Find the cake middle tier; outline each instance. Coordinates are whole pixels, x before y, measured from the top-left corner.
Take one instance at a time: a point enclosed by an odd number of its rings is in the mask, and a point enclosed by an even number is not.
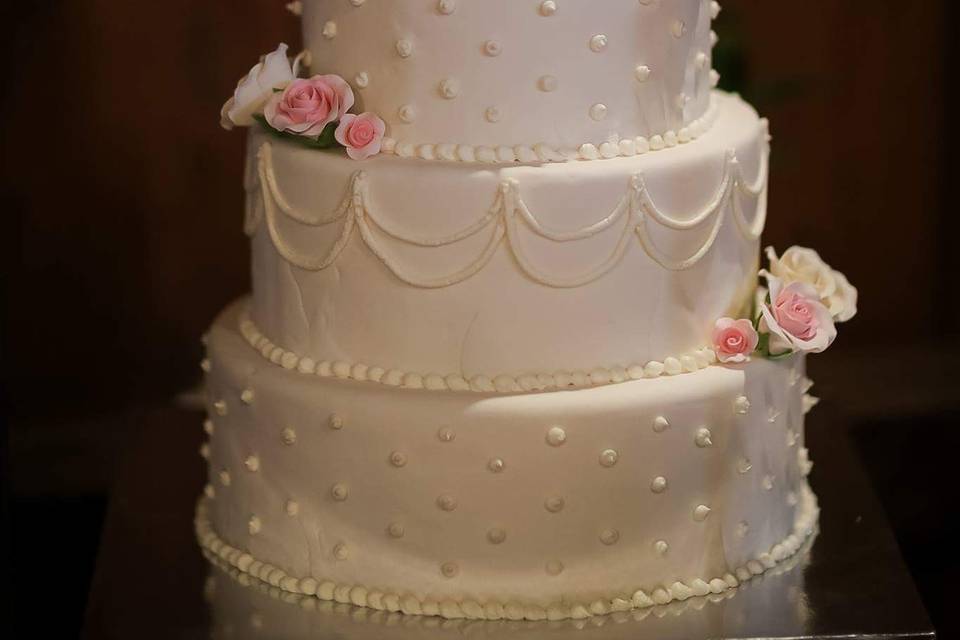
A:
[[[697,141],[610,160],[537,165],[426,162],[382,156],[359,164],[338,154],[306,149],[260,133],[250,137],[246,228],[253,247],[253,303],[246,337],[267,355],[294,366],[412,386],[513,390],[585,385],[698,369],[711,361],[710,334],[716,318],[739,314],[750,305],[756,285],[760,236],[765,218],[768,141],[766,122],[739,98],[716,93],[717,125]]]

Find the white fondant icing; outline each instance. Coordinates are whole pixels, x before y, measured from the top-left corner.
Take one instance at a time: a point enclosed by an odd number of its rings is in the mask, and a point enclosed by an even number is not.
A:
[[[274,223],[280,238],[300,257],[323,258],[337,244],[336,264],[315,274],[282,264],[266,225],[251,224],[264,218],[259,184],[252,186],[250,230],[254,235],[254,320],[275,347],[267,355],[293,367],[328,375],[320,363],[343,363],[336,373],[352,377],[354,364],[418,374],[424,385],[433,373],[462,386],[478,376],[510,376],[518,387],[534,390],[540,382],[528,376],[586,373],[589,377],[599,365],[615,377],[617,365],[636,378],[634,367],[685,372],[683,355],[693,356],[709,341],[710,319],[737,312],[756,283],[756,242],[744,236],[735,222],[721,227],[711,249],[680,278],[666,272],[643,251],[626,250],[616,267],[579,289],[575,306],[560,291],[554,294],[527,275],[510,254],[516,249],[533,271],[560,285],[602,271],[628,223],[627,216],[581,239],[558,242],[533,231],[515,206],[516,233],[504,238],[481,270],[458,284],[448,285],[444,296],[430,295],[402,285],[357,232],[339,242],[350,213],[336,208],[358,163],[274,142],[272,153],[278,187],[295,212],[316,223],[320,212],[332,211],[329,225],[305,225],[278,210]],[[764,133],[754,115],[752,121],[717,131],[709,147],[718,154],[708,161],[691,147],[677,148],[658,158],[648,155],[611,160],[609,167],[567,166],[513,167],[494,173],[486,169],[433,167],[407,171],[400,159],[377,158],[363,165],[366,204],[379,222],[406,239],[441,241],[487,217],[472,207],[451,207],[451,202],[475,202],[486,193],[496,201],[503,178],[518,180],[522,199],[544,231],[583,229],[583,206],[571,207],[565,201],[598,202],[600,211],[611,211],[624,190],[632,194],[632,176],[642,170],[649,195],[677,221],[699,211],[717,188],[727,150],[733,147],[751,181],[758,174]],[[402,243],[375,226],[364,213],[373,243],[401,275],[423,278],[455,274],[490,243],[500,211],[493,214],[488,227],[449,245],[430,246]],[[664,227],[645,214],[653,255],[680,262],[709,240],[715,218],[704,219],[702,226],[683,230]],[[651,306],[648,297],[668,286],[680,286],[686,293]],[[581,340],[558,334],[560,316],[579,327]],[[674,189],[669,181],[690,174],[701,188]],[[489,340],[510,334],[515,345],[510,349],[491,349]],[[737,196],[749,221],[755,221],[753,197]],[[417,320],[399,322],[398,310],[416,310]],[[450,198],[418,198],[441,188]],[[665,357],[674,356],[680,366],[666,370]],[[474,186],[460,192],[461,180]],[[737,218],[729,206],[722,215]],[[516,323],[517,312],[528,320]]]
[[[631,381],[579,391],[506,396],[415,392],[306,375],[265,363],[228,323],[220,322],[211,333],[209,397],[231,396],[248,384],[257,388],[256,410],[232,412],[214,433],[218,464],[234,468],[254,449],[263,464],[256,482],[239,479],[227,498],[203,503],[216,525],[217,557],[258,557],[276,566],[260,564],[253,573],[295,590],[311,575],[305,587],[321,597],[383,607],[387,594],[406,594],[408,611],[439,615],[480,614],[491,600],[521,616],[596,614],[656,599],[678,599],[704,590],[742,569],[750,576],[795,551],[804,534],[796,534],[800,514],[814,510],[802,478],[801,457],[786,445],[781,431],[765,427],[768,406],[789,406],[792,414],[802,416],[800,387],[786,384],[793,362],[756,361],[740,367],[713,367],[681,377]],[[298,515],[292,519],[277,504],[296,477],[352,486],[349,504],[338,504],[315,490],[297,495]],[[382,518],[386,510],[418,526],[405,528],[402,544],[424,549],[423,562],[394,562],[398,542]],[[533,555],[509,535],[492,556],[490,530],[519,531],[540,541],[550,541],[558,524],[575,537],[541,544]],[[565,568],[529,592],[506,580],[503,566],[543,573],[552,561]],[[764,460],[764,473],[777,477],[771,491],[744,481],[734,462],[748,454]],[[620,454],[616,470],[569,474],[570,462],[595,460],[609,441]],[[714,442],[723,443],[697,464],[682,463],[698,453],[688,438],[670,436],[695,432],[708,419]],[[387,458],[401,447],[406,455],[416,454],[417,483],[398,485]],[[496,452],[489,445],[507,438],[513,443],[510,472],[496,478],[482,469]],[[652,481],[641,470],[671,459],[670,490],[656,497],[645,485]],[[284,444],[274,423],[260,424],[255,412],[279,416],[298,429],[296,447]],[[340,433],[307,428],[320,416],[350,415],[350,428]],[[713,546],[725,530],[731,542],[740,521],[764,524],[731,548]],[[753,396],[756,410],[744,416],[715,412],[741,395]],[[545,446],[545,432],[561,422],[568,437],[562,448]],[[467,493],[449,480],[472,468],[483,474]],[[452,514],[429,496],[455,496],[465,503]],[[247,520],[254,511],[262,522],[262,532],[248,541]],[[672,425],[661,433],[636,426],[653,424],[666,413]],[[437,438],[444,425],[457,425],[457,440],[445,443]],[[455,579],[445,578],[439,567],[453,561],[459,569]],[[337,543],[351,546],[345,562],[330,552]],[[715,510],[696,525],[690,519],[708,505]],[[314,531],[321,522],[325,537],[302,536],[302,530]],[[651,521],[648,500],[657,500],[659,517]],[[669,540],[671,549],[660,551],[650,540]],[[535,508],[559,503],[563,507],[552,514]],[[229,545],[255,545],[252,554]],[[705,576],[678,582],[676,575]],[[592,498],[609,487],[603,502]],[[796,506],[789,505],[791,491],[799,498]],[[629,444],[616,435],[630,432]],[[592,555],[603,544],[603,556]]]
[[[690,63],[698,52],[710,48],[710,8],[701,0],[676,0],[644,6],[633,0],[603,0],[602,5],[578,0],[573,2],[500,0],[464,3],[443,0],[436,3],[367,2],[361,10],[329,0],[302,0],[303,38],[317,68],[350,79],[362,68],[378,80],[364,90],[363,108],[383,116],[391,135],[401,126],[403,140],[417,147],[443,141],[475,147],[533,147],[540,142],[553,149],[576,149],[588,141],[598,146],[612,137],[627,139],[683,129],[702,118],[709,106],[709,78],[703,73],[690,75]],[[452,70],[481,90],[461,95],[456,106],[435,99],[437,82]],[[598,122],[583,117],[584,107],[573,99],[559,99],[564,87],[576,88],[577,94],[601,98],[615,115]],[[495,102],[508,114],[495,128],[464,120],[463,113],[482,113],[486,102]],[[632,73],[639,60],[657,70],[658,80],[637,93]],[[413,124],[399,119],[396,106],[406,100],[417,104],[423,113]],[[554,93],[530,93],[529,86],[544,74],[558,80]],[[483,47],[484,36],[493,36],[512,55],[490,58]],[[663,109],[681,91],[691,96],[692,103],[683,110]]]

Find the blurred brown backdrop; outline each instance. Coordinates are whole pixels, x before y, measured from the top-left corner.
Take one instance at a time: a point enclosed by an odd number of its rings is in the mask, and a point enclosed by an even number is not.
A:
[[[6,78],[0,110],[0,201],[6,222],[2,242],[5,301],[3,319],[4,388],[10,429],[5,484],[13,489],[14,505],[48,496],[105,495],[113,466],[145,408],[163,404],[199,380],[200,336],[218,310],[248,289],[248,249],[241,231],[243,137],[218,128],[218,110],[240,74],[281,39],[297,46],[299,25],[278,0],[127,2],[118,0],[33,0],[4,7]],[[958,400],[955,374],[946,364],[957,360],[958,310],[954,271],[958,135],[949,83],[956,80],[958,10],[951,0],[813,0],[802,3],[724,0],[717,57],[727,84],[743,92],[771,122],[774,139],[771,209],[766,241],[782,248],[794,243],[813,246],[861,288],[861,312],[828,354],[813,363],[821,395],[845,406],[854,424],[892,416],[954,415]]]

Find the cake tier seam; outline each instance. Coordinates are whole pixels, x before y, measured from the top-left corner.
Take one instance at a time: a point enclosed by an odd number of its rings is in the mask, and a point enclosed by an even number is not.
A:
[[[362,585],[347,585],[308,576],[298,578],[223,541],[214,530],[208,515],[208,498],[201,496],[196,506],[195,531],[199,543],[204,550],[235,568],[284,591],[370,608],[413,615],[437,615],[444,618],[535,620],[554,620],[585,618],[612,612],[646,608],[700,596],[723,593],[768,571],[795,555],[816,530],[819,512],[816,497],[806,483],[802,490],[801,506],[792,532],[765,552],[760,553],[743,565],[711,579],[698,578],[661,585],[650,590],[638,589],[632,593],[617,593],[589,602],[558,602],[546,607],[509,601],[501,602],[494,600],[482,603],[477,601],[448,599],[430,603],[429,613],[425,612],[426,601],[413,594],[368,588]]]
[[[494,164],[585,161],[630,157],[674,147],[692,142],[711,130],[719,113],[718,100],[711,94],[709,105],[703,115],[677,130],[669,130],[654,135],[622,138],[615,136],[604,142],[598,144],[587,142],[567,148],[559,148],[546,143],[506,145],[476,145],[452,143],[412,143],[389,137],[384,138],[381,153],[407,159]]]
[[[718,359],[712,348],[704,347],[679,356],[670,356],[661,361],[653,360],[643,364],[592,368],[589,372],[580,370],[518,375],[505,374],[464,376],[456,373],[419,373],[361,363],[354,363],[342,360],[318,360],[281,347],[265,336],[249,316],[249,309],[240,314],[238,329],[247,343],[269,361],[285,369],[323,378],[351,379],[363,382],[373,382],[394,387],[440,391],[469,391],[479,393],[517,393],[588,388],[630,381],[693,373],[716,364]]]

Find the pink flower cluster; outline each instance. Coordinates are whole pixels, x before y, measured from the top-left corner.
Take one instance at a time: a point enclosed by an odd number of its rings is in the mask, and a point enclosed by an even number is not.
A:
[[[328,125],[339,121],[334,138],[346,148],[348,156],[355,160],[365,159],[380,152],[385,126],[384,121],[371,112],[358,115],[346,113],[354,106],[355,98],[350,85],[337,75],[316,75],[307,79],[296,79],[289,83],[283,91],[274,93],[264,108],[264,117],[269,125],[277,130],[307,137],[318,137]]]
[[[768,337],[765,353],[774,356],[796,352],[803,353],[820,353],[831,345],[837,334],[833,318],[814,288],[807,283],[795,282],[786,285],[779,279],[763,270],[768,283],[768,295],[761,305],[756,323],[743,319],[722,318],[716,321],[712,335],[713,348],[719,361],[725,363],[742,363],[748,361],[751,354],[757,350],[762,334]]]

